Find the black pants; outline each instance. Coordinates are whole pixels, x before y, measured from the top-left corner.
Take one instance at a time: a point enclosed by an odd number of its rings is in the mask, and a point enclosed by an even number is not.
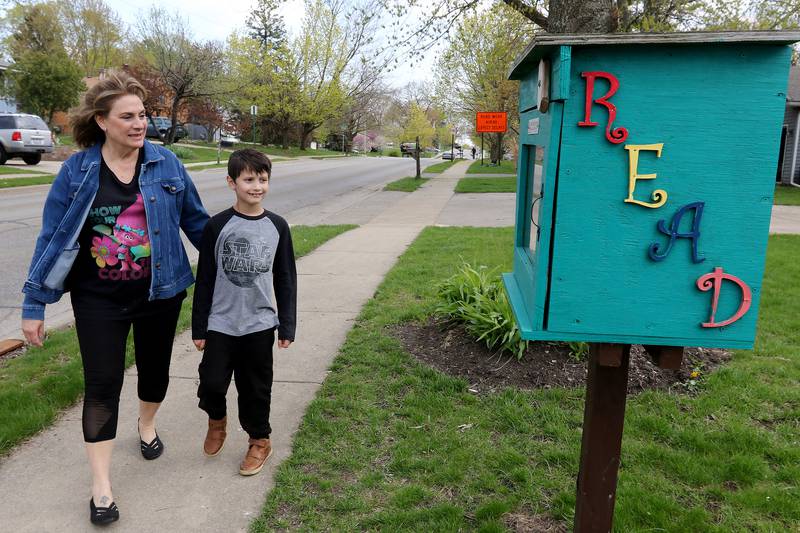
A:
[[[138,378],[138,396],[141,401],[160,403],[165,397],[169,381],[169,369],[174,338],[180,309],[179,304],[142,317],[126,319],[103,318],[92,316],[87,317],[76,311],[76,328],[83,364],[85,384],[85,394],[83,412],[83,429],[85,442],[99,442],[114,439],[116,435],[120,394],[123,382],[127,338],[132,325]]]
[[[200,383],[198,389],[199,407],[207,413],[212,420],[220,420],[226,416],[226,394],[233,375],[238,393],[239,421],[242,427],[253,439],[269,438],[271,431],[269,420],[273,372],[272,368],[273,360],[272,349],[275,336],[275,328],[237,337],[209,330],[206,337],[206,344],[199,368]]]

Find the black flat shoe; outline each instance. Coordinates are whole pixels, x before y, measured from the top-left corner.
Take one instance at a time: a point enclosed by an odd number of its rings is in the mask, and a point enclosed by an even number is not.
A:
[[[105,525],[117,521],[119,518],[119,511],[115,503],[113,502],[107,507],[96,507],[92,497],[90,500],[90,522],[97,525]]]
[[[164,445],[156,432],[155,438],[149,443],[144,442],[141,438],[141,434],[139,432],[140,440],[140,450],[143,457],[148,460],[153,460],[161,456],[164,450]],[[139,424],[137,419],[137,433],[138,429]]]

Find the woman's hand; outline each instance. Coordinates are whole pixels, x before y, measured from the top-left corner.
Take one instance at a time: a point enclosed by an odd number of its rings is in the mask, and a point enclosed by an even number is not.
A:
[[[205,347],[206,341],[205,339],[194,339],[193,341],[195,346],[198,351],[203,351]]]
[[[44,320],[24,319],[22,321],[22,330],[27,342],[35,346],[43,347],[44,333]]]
[[[282,349],[288,348],[292,343],[292,341],[284,339],[279,339],[278,342],[278,347]]]

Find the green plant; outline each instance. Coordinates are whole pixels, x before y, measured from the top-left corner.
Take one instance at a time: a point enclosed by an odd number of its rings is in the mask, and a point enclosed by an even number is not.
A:
[[[463,324],[467,332],[479,341],[484,341],[488,348],[515,354],[521,360],[528,343],[522,340],[503,286],[495,272],[482,266],[475,269],[468,263],[463,263],[456,274],[447,279],[440,285],[438,292],[441,302],[436,309],[436,313],[454,322]]]
[[[184,160],[193,159],[196,157],[192,149],[176,146],[168,146],[168,149],[174,153],[178,159]]]
[[[570,355],[574,360],[578,362],[582,362],[586,360],[589,353],[589,344],[585,342],[567,342],[570,350]]]
[[[705,380],[705,375],[703,365],[702,363],[692,362],[692,371],[690,372],[689,379],[681,383],[681,384],[689,394],[697,394],[699,391]]]

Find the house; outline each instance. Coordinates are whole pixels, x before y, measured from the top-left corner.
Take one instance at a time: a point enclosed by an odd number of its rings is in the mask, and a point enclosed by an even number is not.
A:
[[[4,60],[0,59],[0,113],[17,113],[17,107],[15,99],[7,95],[9,94],[8,87],[8,81],[5,74],[8,69],[12,64]]]
[[[790,69],[789,80],[786,97],[786,105],[782,129],[780,151],[776,181],[788,185],[792,184],[800,186],[800,137],[797,133],[800,129],[800,65],[793,65]]]

